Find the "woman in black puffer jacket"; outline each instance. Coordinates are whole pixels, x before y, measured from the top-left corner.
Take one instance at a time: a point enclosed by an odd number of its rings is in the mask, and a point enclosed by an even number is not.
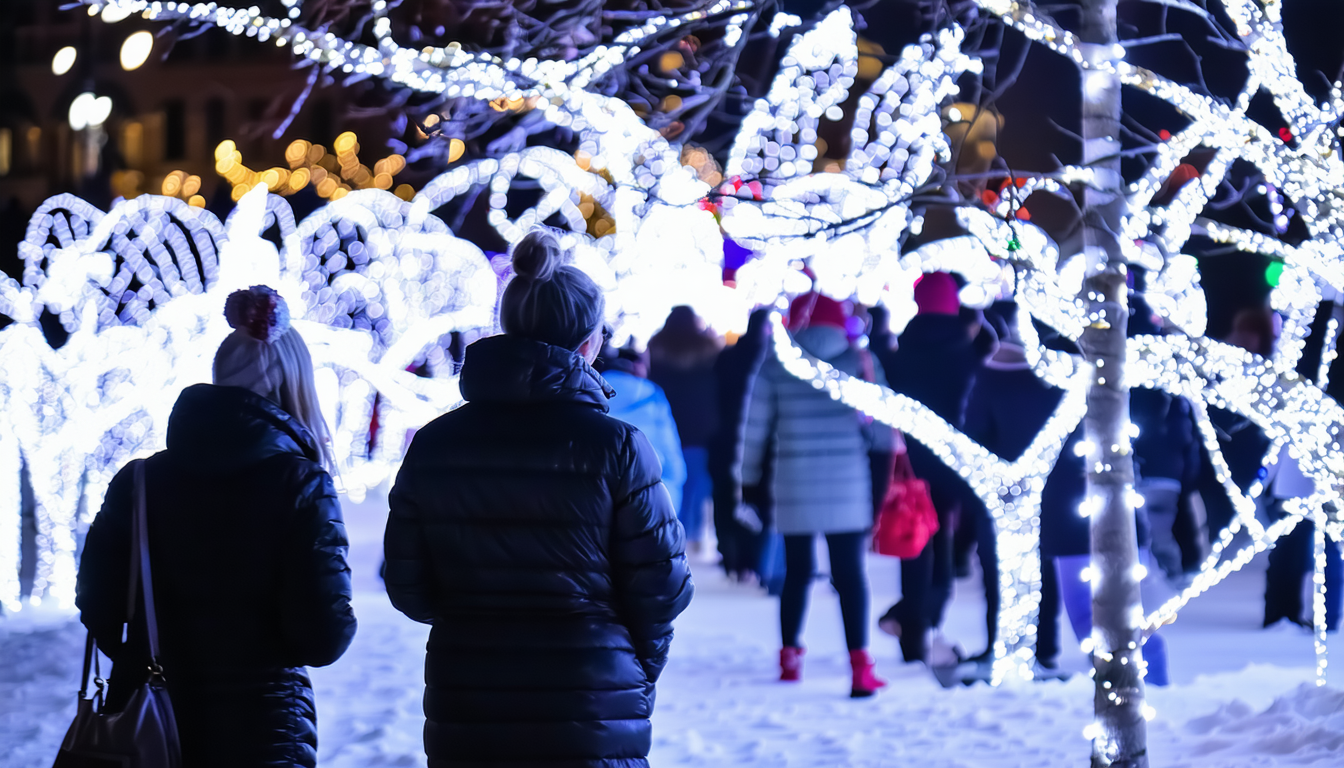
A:
[[[215,385],[190,386],[179,398],[168,421],[167,450],[148,459],[145,472],[149,548],[160,636],[161,662],[179,729],[184,764],[190,768],[316,765],[316,709],[306,667],[330,665],[344,653],[355,633],[346,533],[330,475],[323,469],[325,430],[312,386],[312,365],[305,345],[290,326],[282,298],[266,287],[231,294],[225,312],[236,331],[222,345],[215,359]],[[121,642],[128,586],[134,483],[129,467],[116,475],[88,534],[78,576],[77,602],[82,620],[114,663],[107,707],[118,710],[145,679],[149,656],[143,622],[136,621],[125,644]]]
[[[430,768],[482,765],[634,768],[647,765],[655,684],[667,658],[674,618],[688,605],[693,589],[683,553],[683,535],[650,443],[634,428],[605,414],[611,389],[589,365],[602,346],[603,299],[597,286],[577,268],[558,266],[562,254],[553,236],[535,231],[514,247],[514,277],[500,303],[503,334],[469,346],[460,378],[467,405],[432,422],[415,436],[392,492],[385,542],[387,591],[395,606],[412,619],[433,625],[427,649],[424,740]]]

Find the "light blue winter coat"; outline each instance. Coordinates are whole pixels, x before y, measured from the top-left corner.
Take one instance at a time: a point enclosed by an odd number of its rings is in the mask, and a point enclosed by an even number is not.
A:
[[[873,512],[869,457],[873,432],[860,413],[790,374],[772,354],[766,359],[752,387],[748,408],[741,479],[745,485],[759,484],[768,447],[775,446],[774,496],[776,529],[785,534],[861,532],[872,526]],[[848,374],[858,375],[861,359],[842,329],[818,325],[795,333],[795,342],[807,352]]]
[[[671,495],[674,509],[680,509],[683,488],[687,475],[679,436],[666,395],[657,384],[624,371],[608,370],[602,376],[617,394],[608,401],[610,415],[639,429],[651,443],[662,465],[662,482]]]

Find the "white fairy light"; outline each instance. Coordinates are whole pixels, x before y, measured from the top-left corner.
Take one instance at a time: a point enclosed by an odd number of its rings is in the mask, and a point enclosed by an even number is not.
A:
[[[1314,565],[1312,576],[1314,647],[1316,655],[1316,684],[1321,687],[1325,684],[1328,659],[1326,609],[1326,577],[1327,543],[1325,530],[1319,524],[1313,531],[1313,559]]]

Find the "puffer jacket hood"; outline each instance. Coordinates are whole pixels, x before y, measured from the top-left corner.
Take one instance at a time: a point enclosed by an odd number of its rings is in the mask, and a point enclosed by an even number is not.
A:
[[[167,430],[168,455],[177,462],[189,464],[194,472],[211,476],[228,475],[277,455],[291,454],[319,462],[315,439],[307,429],[277,404],[245,388],[199,384],[185,389],[171,412]]]
[[[1030,370],[1030,365],[1027,360],[1024,347],[1014,342],[1001,341],[994,353],[985,363],[985,368],[1004,371],[1025,370]]]
[[[571,402],[589,404],[605,412],[608,408],[607,400],[615,393],[610,385],[576,352],[522,337],[503,335],[479,340],[468,347],[460,379],[463,398],[469,402],[507,402],[516,403]]]
[[[971,340],[967,332],[965,321],[956,315],[920,314],[911,319],[898,338],[898,348],[905,348],[911,352],[918,349],[942,350],[963,348],[971,346]]]
[[[831,326],[812,326],[794,333],[794,340],[802,349],[820,360],[829,362],[834,360],[850,350],[851,346],[844,329]]]
[[[638,376],[621,371],[611,371],[603,377],[612,388],[613,396],[619,396],[626,400],[629,411],[647,407],[657,398],[660,388],[652,382]]]

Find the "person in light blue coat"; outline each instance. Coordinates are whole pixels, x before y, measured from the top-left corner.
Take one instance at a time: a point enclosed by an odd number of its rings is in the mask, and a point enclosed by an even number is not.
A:
[[[608,400],[609,415],[635,427],[643,433],[652,445],[662,466],[662,482],[671,496],[674,508],[680,509],[683,487],[687,478],[687,468],[683,457],[680,438],[667,397],[661,387],[647,378],[647,363],[643,356],[631,350],[616,350],[608,345],[595,366],[617,394]]]

